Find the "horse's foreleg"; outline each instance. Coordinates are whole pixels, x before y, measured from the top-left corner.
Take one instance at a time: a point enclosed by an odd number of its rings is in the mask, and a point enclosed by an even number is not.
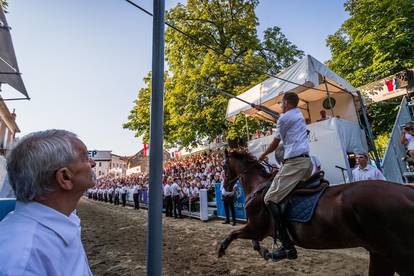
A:
[[[253,233],[255,232],[247,225],[241,228],[230,233],[230,235],[221,242],[220,245],[218,252],[218,257],[222,257],[225,253],[226,250],[233,240],[238,239],[249,239],[255,241],[259,240],[257,233]],[[259,244],[257,243],[260,249],[261,248]]]
[[[393,266],[388,259],[376,253],[370,252],[370,253],[369,276],[393,276],[395,271]]]

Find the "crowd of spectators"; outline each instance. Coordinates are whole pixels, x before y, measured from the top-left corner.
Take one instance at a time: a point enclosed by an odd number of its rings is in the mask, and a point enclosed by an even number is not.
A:
[[[209,201],[214,200],[215,194],[214,187],[216,183],[221,183],[223,168],[223,157],[221,152],[217,151],[208,151],[204,152],[177,158],[168,161],[164,163],[163,184],[164,208],[165,206],[167,216],[181,217],[181,209],[197,211],[200,192],[201,189],[206,189]],[[148,188],[149,178],[147,174],[135,174],[123,177],[115,177],[107,176],[99,178],[96,187],[87,191],[87,196],[92,199],[115,204],[125,206],[127,201],[128,193],[133,193],[135,208],[139,210],[139,200],[141,192]]]

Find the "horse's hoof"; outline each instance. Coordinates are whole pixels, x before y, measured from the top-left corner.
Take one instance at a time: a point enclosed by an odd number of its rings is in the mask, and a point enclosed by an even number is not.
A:
[[[260,245],[253,242],[253,249],[256,251],[260,251],[261,250],[261,246]]]
[[[218,252],[218,258],[220,258],[225,255],[225,249],[224,251],[221,247]]]

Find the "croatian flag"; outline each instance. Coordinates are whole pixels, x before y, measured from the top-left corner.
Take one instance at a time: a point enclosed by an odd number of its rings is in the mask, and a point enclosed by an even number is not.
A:
[[[387,87],[388,92],[391,92],[397,89],[398,89],[398,83],[397,79],[393,79],[385,81],[385,83]]]

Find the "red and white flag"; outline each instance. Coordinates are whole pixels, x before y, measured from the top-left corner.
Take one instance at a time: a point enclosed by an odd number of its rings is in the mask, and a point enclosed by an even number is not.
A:
[[[145,143],[143,146],[144,146],[143,153],[143,154],[145,158],[148,154],[148,144]]]
[[[390,80],[386,80],[385,83],[387,87],[388,92],[391,92],[398,89],[398,83],[397,79],[392,79]]]

